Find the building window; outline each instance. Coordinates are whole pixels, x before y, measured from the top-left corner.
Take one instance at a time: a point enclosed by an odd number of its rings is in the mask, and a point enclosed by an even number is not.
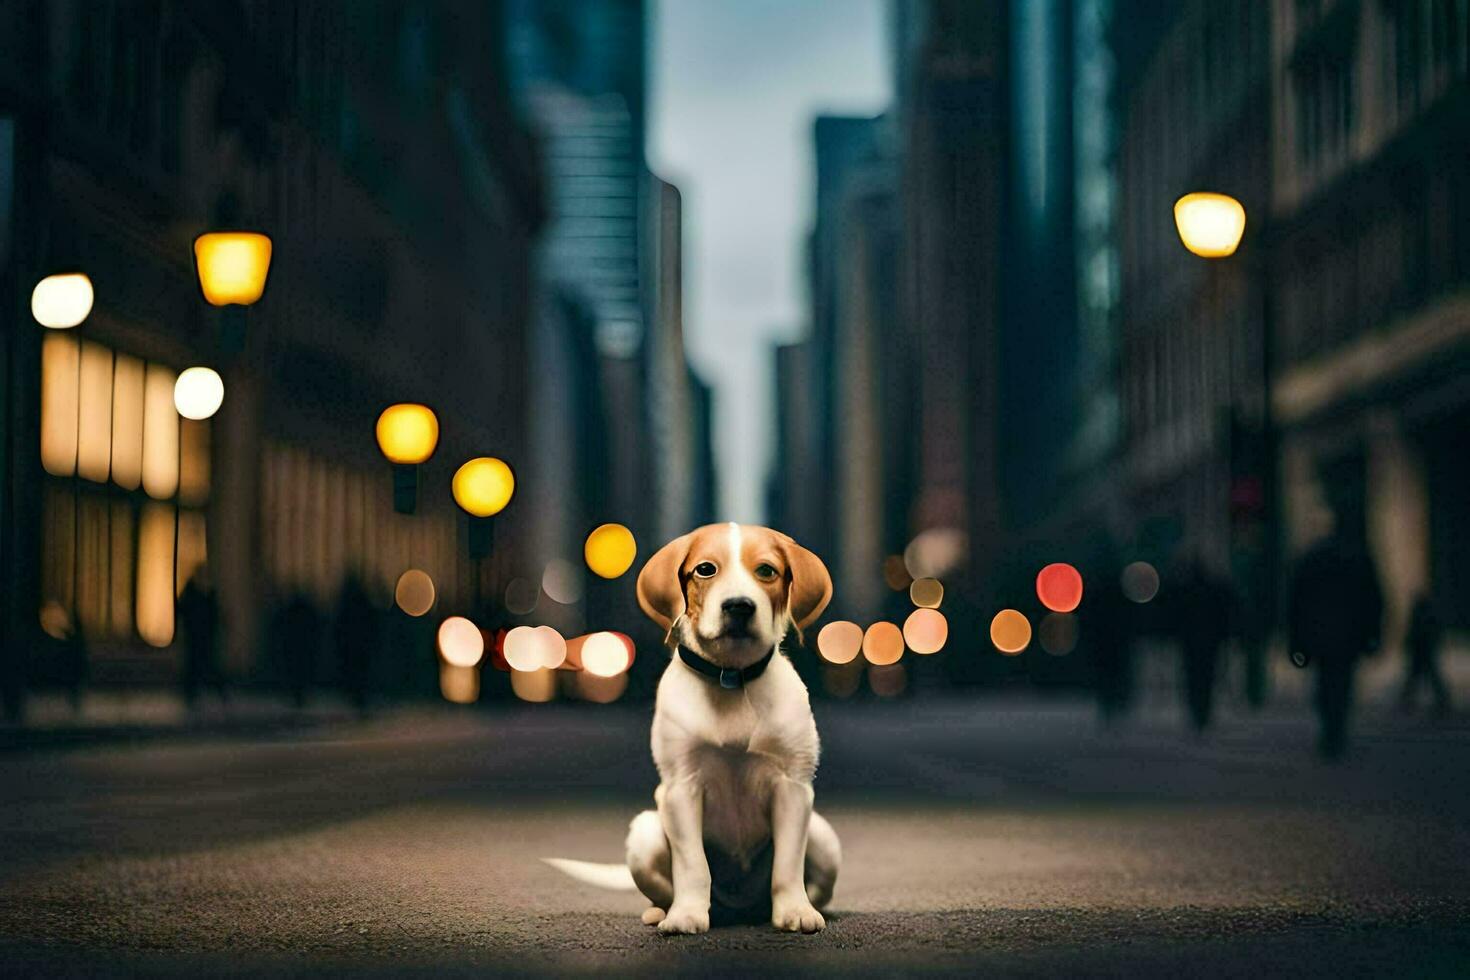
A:
[[[145,361],[71,334],[51,333],[42,340],[40,460],[47,475],[43,498],[42,559],[42,606],[53,623],[57,609],[91,641],[142,639],[155,648],[169,646],[174,636],[174,603],[179,590],[206,560],[206,507],[210,494],[210,422],[181,419],[173,405],[174,370],[164,365]]]

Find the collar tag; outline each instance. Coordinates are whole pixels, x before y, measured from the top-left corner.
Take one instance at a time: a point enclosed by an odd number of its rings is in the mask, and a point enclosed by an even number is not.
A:
[[[719,682],[721,687],[728,690],[732,690],[741,686],[741,672],[736,669],[725,668],[720,670],[719,677]]]

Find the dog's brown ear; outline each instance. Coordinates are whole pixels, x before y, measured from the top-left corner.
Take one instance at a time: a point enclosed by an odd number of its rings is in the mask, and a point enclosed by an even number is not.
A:
[[[668,543],[650,558],[639,574],[636,585],[637,598],[643,611],[666,631],[672,628],[674,622],[685,610],[686,603],[681,576],[682,567],[689,551],[691,535],[687,534]]]
[[[833,586],[828,570],[820,558],[785,535],[781,535],[783,549],[787,558],[789,582],[789,609],[791,618],[797,629],[801,630],[812,622],[821,614],[832,598]]]

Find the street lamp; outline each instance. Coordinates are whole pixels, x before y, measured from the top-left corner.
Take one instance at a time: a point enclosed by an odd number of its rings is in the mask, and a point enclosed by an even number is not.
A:
[[[255,232],[233,231],[204,233],[194,240],[194,251],[199,281],[206,301],[215,306],[252,305],[260,299],[266,284],[272,253],[272,241],[267,235]]]
[[[224,386],[219,374],[209,367],[197,366],[186,369],[177,377],[174,389],[174,403],[177,411],[182,417],[193,420],[204,420],[213,416],[221,406],[224,395]]]
[[[389,407],[382,412],[376,423],[376,439],[381,452],[393,466],[394,508],[397,513],[412,514],[416,508],[419,478],[418,466],[430,458],[437,446],[439,431],[438,420],[432,410],[422,404],[400,403]]]
[[[1208,258],[1228,257],[1236,251],[1244,232],[1246,218],[1243,206],[1238,200],[1228,195],[1210,192],[1195,192],[1181,196],[1174,205],[1174,214],[1177,228],[1184,246],[1194,254]]]
[[[493,534],[492,518],[509,504],[515,489],[514,472],[508,464],[496,457],[478,457],[465,462],[454,475],[451,489],[455,501],[469,516],[468,540],[470,558],[475,559],[485,558],[489,553]]]
[[[266,235],[258,232],[228,231],[201,234],[193,243],[197,275],[204,298],[212,306],[225,307],[222,325],[222,347],[231,352],[243,349],[245,310],[260,299],[265,287],[272,255],[272,240]]]
[[[1259,433],[1260,462],[1266,545],[1260,568],[1261,595],[1249,607],[1264,611],[1266,618],[1262,637],[1247,646],[1247,697],[1254,707],[1263,702],[1265,685],[1264,642],[1276,620],[1279,549],[1279,503],[1277,436],[1274,412],[1274,304],[1272,296],[1272,272],[1258,233],[1251,261],[1259,276],[1261,309],[1261,409]],[[1182,243],[1191,253],[1215,260],[1233,255],[1241,242],[1247,222],[1242,202],[1228,195],[1214,192],[1193,192],[1180,197],[1174,205],[1174,217]],[[1239,454],[1237,414],[1232,407],[1232,452]]]
[[[33,316],[42,326],[52,329],[68,329],[78,326],[90,313],[94,300],[94,292],[92,282],[88,276],[79,272],[50,275],[39,281],[32,291],[31,308]]]

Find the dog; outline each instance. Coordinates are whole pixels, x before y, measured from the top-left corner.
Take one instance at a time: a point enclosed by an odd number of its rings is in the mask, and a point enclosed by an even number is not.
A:
[[[665,934],[699,934],[715,922],[767,919],[780,931],[814,933],[826,928],[822,910],[832,897],[841,861],[840,841],[829,823],[813,809],[819,741],[805,686],[779,647],[790,629],[800,630],[817,619],[832,597],[832,580],[822,560],[787,536],[767,528],[731,523],[701,527],[667,544],[646,563],[636,582],[641,609],[663,629],[674,654],[659,683],[651,735],[652,754],[660,776],[654,804],[632,820],[626,842],[626,869],[559,860],[550,862],[580,879],[615,887],[629,877],[650,903],[641,920]]]

